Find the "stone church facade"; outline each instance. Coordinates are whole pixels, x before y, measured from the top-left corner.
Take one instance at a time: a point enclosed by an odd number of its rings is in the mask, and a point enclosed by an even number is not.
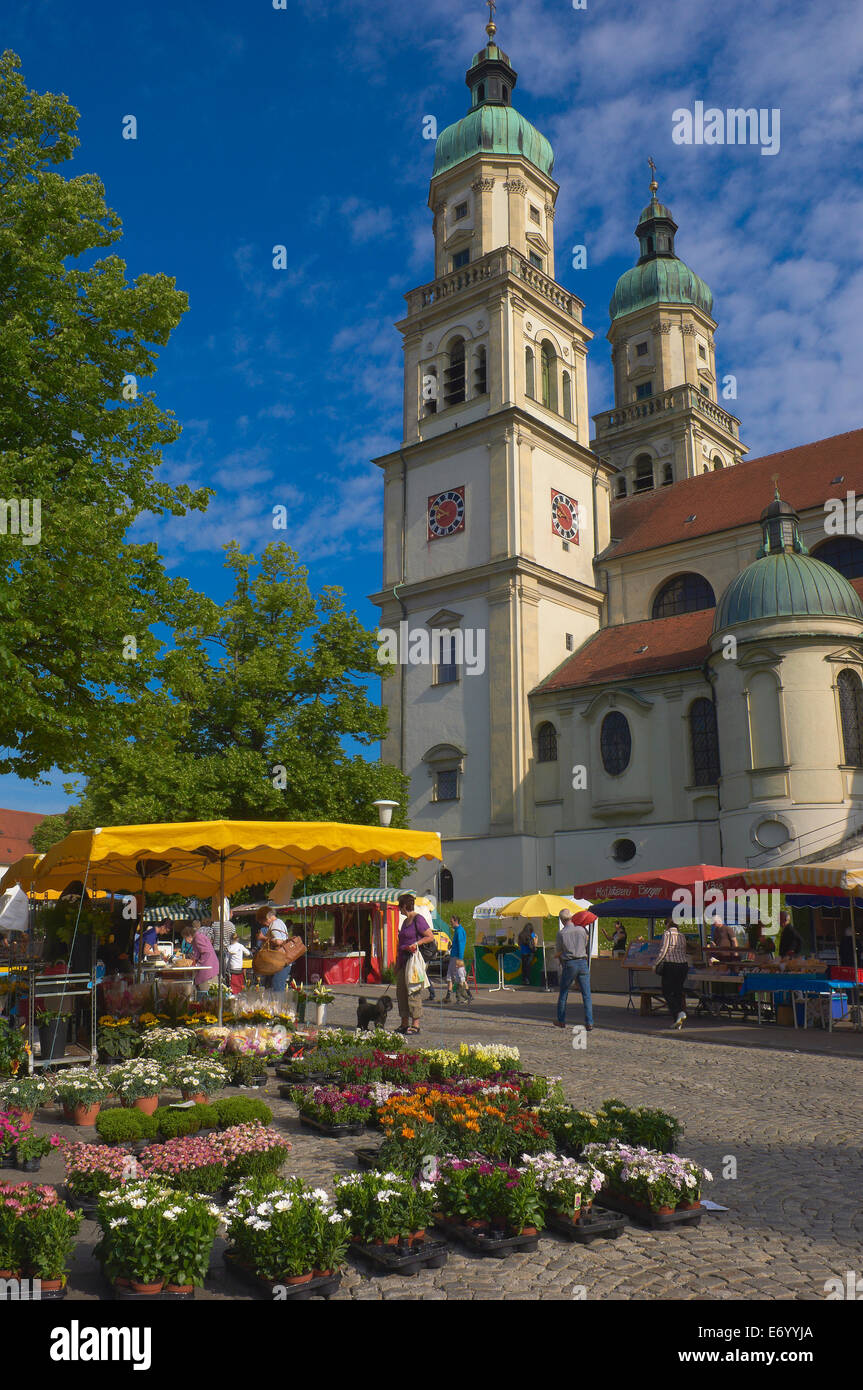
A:
[[[442,833],[446,874],[418,865],[416,885],[462,898],[566,887],[582,879],[697,861],[760,865],[839,852],[863,823],[863,541],[825,532],[825,501],[863,486],[862,431],[749,461],[737,419],[726,410],[715,353],[712,294],[675,253],[676,225],[653,180],[637,226],[639,261],[618,280],[610,307],[615,409],[588,416],[584,304],[554,280],[554,183],[551,145],[511,104],[517,73],[495,42],[494,24],[467,74],[470,112],[439,135],[431,184],[436,279],[405,296],[403,443],[378,462],[384,473],[384,574],[378,602],[382,630],[424,636],[429,660],[401,660],[382,683],[390,729],[381,754],[410,776],[410,824]]]

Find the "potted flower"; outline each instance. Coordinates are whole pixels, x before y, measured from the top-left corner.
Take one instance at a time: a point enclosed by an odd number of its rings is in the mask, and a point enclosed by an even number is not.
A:
[[[0,1106],[16,1110],[23,1121],[31,1122],[36,1109],[48,1103],[53,1095],[53,1084],[42,1075],[20,1075],[0,1083]]]
[[[175,1063],[170,1070],[170,1075],[174,1084],[180,1087],[184,1101],[192,1100],[198,1103],[205,1103],[208,1096],[224,1088],[228,1082],[228,1071],[226,1067],[208,1058],[185,1058]]]
[[[603,1174],[592,1164],[579,1162],[571,1158],[549,1152],[536,1156],[524,1155],[523,1164],[535,1173],[538,1185],[548,1212],[563,1221],[572,1225],[589,1212],[595,1195],[603,1185]]]
[[[18,1112],[10,1111],[0,1111],[0,1167],[14,1168],[16,1164],[15,1159],[15,1150],[22,1137],[29,1131],[30,1121],[22,1119]]]
[[[104,1015],[98,1019],[96,1039],[100,1060],[107,1063],[121,1062],[132,1057],[138,1048],[139,1034],[130,1016],[118,1017],[111,1015]]]
[[[135,1162],[125,1150],[105,1145],[79,1142],[68,1144],[64,1151],[67,1190],[77,1205],[88,1207],[93,1205],[101,1192],[119,1188],[135,1170]]]
[[[68,1266],[75,1248],[77,1234],[82,1218],[82,1213],[71,1211],[62,1203],[51,1204],[47,1203],[34,1206],[26,1214],[23,1233],[23,1256],[27,1274],[40,1280],[42,1293],[59,1292],[65,1288]]]
[[[152,1059],[138,1059],[126,1063],[109,1073],[109,1079],[122,1104],[127,1107],[139,1109],[151,1115],[158,1107],[159,1093],[167,1085],[167,1076],[162,1067]]]
[[[19,1138],[15,1150],[17,1165],[21,1171],[34,1172],[38,1171],[41,1165],[41,1159],[54,1149],[63,1146],[64,1142],[58,1135],[38,1136],[31,1128]]]
[[[327,1194],[319,1189],[310,1192],[297,1178],[281,1184],[265,1178],[240,1186],[225,1209],[231,1258],[263,1280],[294,1285],[310,1282],[316,1271],[331,1273],[343,1258],[348,1242],[348,1228]]]
[[[206,1193],[217,1193],[225,1184],[228,1177],[229,1159],[215,1141],[222,1136],[204,1136],[189,1134],[146,1147],[140,1156],[139,1165],[140,1174],[179,1191]]]
[[[166,1065],[188,1055],[195,1042],[195,1035],[192,1029],[183,1027],[156,1028],[148,1029],[140,1041],[140,1056],[152,1059],[157,1062]]]
[[[417,1182],[405,1176],[392,1173],[365,1172],[348,1174],[335,1180],[336,1206],[348,1222],[352,1239],[360,1244],[395,1245],[405,1242],[410,1244],[423,1239],[431,1222],[435,1199],[434,1184],[425,1180]]]
[[[322,980],[317,980],[311,993],[311,999],[315,1007],[316,1026],[321,1027],[325,1025],[327,1005],[333,1002],[335,997],[332,991],[326,986]]]
[[[42,1061],[56,1060],[65,1056],[69,1015],[58,1011],[39,1009],[36,1014],[36,1024],[39,1033],[40,1047],[40,1054]]]
[[[24,1239],[26,1216],[37,1207],[57,1204],[57,1191],[51,1187],[27,1183],[13,1184],[0,1183],[0,1278],[21,1277],[25,1262]]]
[[[155,1295],[163,1289],[170,1293],[190,1293],[204,1283],[219,1222],[219,1210],[204,1198],[168,1189],[157,1180],[130,1181],[121,1191],[103,1194],[99,1203],[98,1217],[103,1234],[96,1252],[109,1278],[118,1284],[130,1284],[135,1292]]]
[[[85,1127],[94,1126],[102,1103],[110,1093],[110,1085],[104,1074],[96,1068],[82,1068],[70,1068],[54,1080],[54,1092],[63,1107],[65,1120],[70,1123]]]

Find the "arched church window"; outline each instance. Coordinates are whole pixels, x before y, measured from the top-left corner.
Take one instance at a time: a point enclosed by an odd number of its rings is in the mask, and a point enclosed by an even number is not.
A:
[[[444,403],[446,407],[465,402],[465,345],[464,338],[458,337],[452,340],[449,351],[448,364],[444,372]]]
[[[858,674],[854,671],[846,669],[839,673],[837,683],[838,687],[842,730],[844,764],[857,767],[863,766],[863,684]]]
[[[487,352],[485,346],[480,346],[476,352],[474,360],[474,395],[483,395],[487,393]]]
[[[562,378],[563,415],[568,421],[572,421],[572,401],[571,378],[569,372],[564,372]]]
[[[477,92],[477,98],[478,102],[483,102],[485,99],[485,85],[482,83],[478,85]]]
[[[715,785],[719,779],[720,772],[718,735],[715,708],[712,700],[708,698],[701,698],[693,701],[689,711],[690,741],[695,786]]]
[[[639,493],[654,489],[653,458],[648,454],[642,454],[636,458],[635,463],[634,492]]]
[[[528,346],[525,350],[525,393],[528,398],[535,399],[535,365],[534,354],[532,348]]]
[[[553,725],[548,721],[539,726],[537,734],[537,761],[543,763],[558,761],[557,733]]]
[[[712,461],[714,471],[720,471],[723,467],[723,459],[718,455],[714,455]]]
[[[426,416],[436,413],[437,407],[439,387],[436,367],[432,366],[424,370],[422,374],[422,415]]]
[[[502,88],[502,97],[504,104],[508,103],[509,96],[509,92],[507,86],[503,85]]]
[[[446,868],[442,868],[440,872],[440,902],[452,902],[454,899],[454,882],[452,872]]]
[[[709,582],[697,573],[682,573],[665,582],[653,601],[652,618],[661,618],[683,613],[699,611],[715,607],[715,594]]]
[[[541,376],[542,404],[552,410],[557,411],[557,386],[556,353],[551,343],[546,340],[541,344]]]
[[[836,570],[850,580],[863,576],[863,541],[853,536],[835,536],[827,540],[813,550],[813,556]]]
[[[646,240],[647,240],[647,247],[648,253],[653,253],[654,249],[654,240],[653,236],[648,236]]]
[[[621,475],[617,478],[616,485],[616,496],[619,498],[623,498],[627,496],[627,483],[625,475]]]
[[[614,710],[608,713],[603,720],[600,732],[600,750],[603,767],[609,775],[618,776],[624,772],[629,764],[631,756],[631,731],[626,717],[619,711]]]

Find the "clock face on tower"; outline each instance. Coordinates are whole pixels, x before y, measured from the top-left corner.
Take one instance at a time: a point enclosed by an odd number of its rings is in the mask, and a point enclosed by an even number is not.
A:
[[[567,495],[557,490],[551,489],[551,514],[552,532],[564,540],[579,543],[579,521],[578,502]]]
[[[434,540],[449,536],[464,529],[465,521],[465,487],[462,486],[428,497],[428,540]]]

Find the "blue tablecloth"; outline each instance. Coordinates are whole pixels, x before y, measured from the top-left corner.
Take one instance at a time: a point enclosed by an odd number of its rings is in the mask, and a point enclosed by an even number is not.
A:
[[[827,976],[805,975],[796,975],[792,973],[752,973],[747,975],[740,988],[741,994],[756,992],[786,994],[794,991],[806,993],[823,993],[834,990],[849,989],[848,982],[828,980]]]

